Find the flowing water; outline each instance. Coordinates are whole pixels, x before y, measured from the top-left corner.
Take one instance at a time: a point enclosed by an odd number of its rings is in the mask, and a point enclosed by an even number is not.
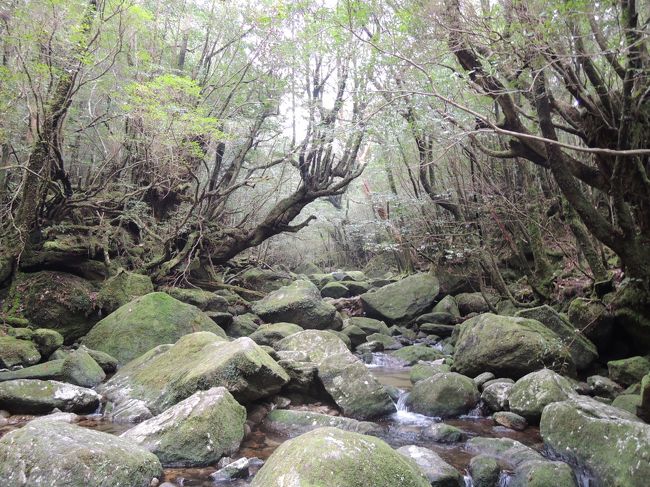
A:
[[[401,366],[383,354],[373,354],[373,363],[368,365],[369,370],[382,384],[399,389],[400,394],[396,402],[396,413],[378,420],[383,429],[382,439],[395,448],[406,445],[413,444],[431,449],[464,474],[466,487],[473,485],[467,471],[470,460],[475,454],[468,451],[464,443],[442,444],[426,439],[421,432],[432,424],[441,422],[441,418],[434,418],[407,411],[406,400],[412,385],[409,379],[410,368]],[[468,415],[457,418],[444,420],[446,424],[459,428],[470,438],[478,436],[500,438],[511,438],[541,452],[543,445],[538,428],[528,427],[522,433],[496,425],[491,419],[480,416],[480,410],[476,410]],[[251,479],[216,483],[209,478],[210,474],[216,471],[216,465],[202,468],[166,468],[164,480],[185,487],[211,487],[222,485],[237,487],[248,485]],[[255,457],[266,460],[280,444],[289,438],[272,435],[257,427],[243,442],[239,451],[232,458]],[[85,416],[79,424],[96,430],[118,435],[127,430],[131,425],[117,424],[106,421],[99,415]],[[30,416],[11,416],[9,420],[9,424],[0,429],[0,437],[7,432],[23,425],[34,417]],[[500,479],[499,487],[507,487],[511,476],[506,472]],[[587,487],[588,483],[581,479],[580,485]]]

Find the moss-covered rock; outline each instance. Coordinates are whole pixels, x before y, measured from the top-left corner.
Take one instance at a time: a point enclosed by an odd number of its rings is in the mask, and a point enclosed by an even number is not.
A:
[[[354,348],[366,342],[367,333],[358,326],[349,324],[343,328],[341,332],[348,336],[351,344]]]
[[[183,303],[165,293],[155,292],[137,298],[121,307],[95,325],[82,341],[89,348],[107,353],[116,358],[120,364],[124,364],[160,344],[173,343],[186,334],[201,331],[209,331],[225,339],[226,333],[204,313],[194,306]]]
[[[0,408],[14,413],[29,414],[38,414],[47,413],[56,408],[66,412],[85,413],[93,412],[98,407],[101,397],[93,390],[61,382],[40,380],[18,379],[0,383]]]
[[[622,409],[632,414],[636,415],[638,407],[641,405],[641,394],[622,394],[613,399],[612,406]]]
[[[252,335],[259,327],[260,318],[251,313],[245,313],[245,314],[234,316],[231,324],[227,327],[226,332],[229,337],[238,338]]]
[[[570,374],[575,374],[575,366],[569,352],[557,334],[535,320],[497,315],[487,313],[472,318],[457,326],[458,334],[454,356],[454,367],[463,374],[473,376],[485,371],[491,372],[501,377],[519,378],[533,371],[546,368]]]
[[[212,292],[196,288],[163,287],[159,290],[164,292],[181,302],[195,306],[203,311],[222,312],[227,312],[229,305],[227,299]]]
[[[462,316],[465,316],[471,313],[485,313],[491,311],[482,293],[478,292],[474,292],[472,293],[462,293],[455,296],[455,300],[457,304],[459,311]]]
[[[514,384],[505,382],[495,382],[484,387],[481,396],[481,398],[490,410],[495,412],[507,410],[509,409],[509,399],[512,388]]]
[[[444,423],[434,423],[422,431],[422,436],[428,440],[438,443],[456,443],[464,441],[467,439],[467,434],[460,429]]]
[[[25,340],[29,341],[32,340],[33,334],[33,330],[27,327],[9,327],[6,331],[7,335],[14,338],[21,340]]]
[[[510,391],[509,398],[509,406],[511,411],[524,417],[533,424],[538,422],[544,408],[549,404],[554,402],[563,401],[575,394],[570,382],[567,379],[548,369],[542,369],[542,370],[530,373],[518,380],[514,385]]]
[[[8,433],[0,441],[0,483],[5,487],[54,487],[73,486],[96,487],[149,487],[153,478],[160,478],[163,472],[161,464],[154,455],[126,440],[107,433],[103,433],[63,422],[33,421],[21,428]]]
[[[18,273],[3,307],[3,311],[10,316],[17,316],[26,318],[32,327],[54,329],[63,335],[66,343],[70,343],[85,334],[99,318],[97,300],[97,293],[93,285],[88,281],[72,274],[48,271],[29,273]]]
[[[124,433],[121,436],[155,454],[164,466],[203,466],[215,462],[223,456],[233,454],[239,447],[245,432],[246,411],[224,387],[218,387],[203,391],[199,391],[156,416],[143,422]]]
[[[282,485],[286,487],[315,487],[326,486],[349,487],[430,487],[430,483],[413,462],[396,452],[388,445],[380,439],[334,428],[320,428],[283,443],[272,455],[253,480],[252,487],[269,487]]]
[[[627,386],[641,381],[646,374],[650,373],[650,361],[648,358],[640,356],[637,356],[619,360],[611,361],[607,363],[610,379],[622,385]]]
[[[335,427],[347,431],[363,434],[377,434],[381,429],[376,423],[361,421],[341,416],[334,416],[308,411],[277,409],[269,413],[263,422],[262,427],[265,431],[287,437],[295,437],[318,428],[327,427]]]
[[[137,400],[156,415],[198,391],[220,386],[226,387],[240,403],[245,403],[277,393],[290,378],[285,371],[263,350],[246,336],[228,343],[214,333],[198,332],[183,337],[171,347],[157,347],[122,367],[110,380],[101,386],[99,390],[118,406],[131,400]]]
[[[86,387],[93,387],[99,384],[105,379],[106,375],[103,370],[91,356],[88,352],[83,349],[78,349],[65,358],[62,363],[62,375],[66,381],[79,386]]]
[[[439,282],[434,276],[427,274],[416,274],[373,291],[361,295],[361,301],[365,311],[368,316],[392,323],[412,320],[423,313],[432,306],[439,292]]]
[[[541,420],[540,429],[545,445],[562,458],[593,474],[595,478],[593,485],[599,487],[645,487],[650,476],[650,425],[643,423],[635,416],[622,410],[583,396],[575,396],[568,400],[551,404],[544,409]]]
[[[260,325],[256,331],[250,335],[250,338],[255,341],[259,345],[265,345],[273,347],[277,342],[287,337],[299,332],[304,331],[302,327],[293,323],[275,323],[269,324]]]
[[[261,300],[253,304],[252,311],[266,321],[271,323],[284,322],[294,323],[306,329],[338,329],[342,328],[342,322],[334,306],[323,300],[317,287],[308,281],[300,280],[271,293]]]
[[[263,293],[270,293],[279,289],[292,283],[293,278],[290,274],[283,272],[268,269],[252,268],[244,272],[239,279],[243,287]]]
[[[436,313],[437,312],[450,314],[454,317],[461,317],[460,312],[455,298],[451,295],[447,295],[436,304],[433,309],[432,312]]]
[[[375,333],[381,333],[387,335],[391,334],[389,329],[385,322],[378,320],[370,318],[364,317],[352,317],[347,320],[346,327],[355,326],[362,330],[368,335]]]
[[[578,331],[575,328],[564,316],[560,314],[548,305],[544,306],[521,310],[516,313],[515,316],[537,320],[545,326],[557,334],[568,348],[578,371],[583,370],[590,366],[598,357],[598,352],[595,345]]]
[[[613,333],[614,325],[614,317],[604,304],[600,301],[583,298],[576,298],[570,304],[568,311],[568,318],[572,325],[586,337],[600,348],[607,348]]]
[[[413,445],[407,445],[397,449],[397,452],[414,461],[426,476],[429,482],[432,487],[463,487],[465,484],[463,478],[457,470],[446,462],[436,453],[429,449]]]
[[[433,361],[444,357],[444,355],[438,350],[426,345],[412,345],[410,346],[404,347],[391,353],[392,356],[401,360],[410,365],[414,364],[420,361]]]
[[[409,374],[409,378],[411,383],[415,384],[436,374],[447,372],[451,372],[450,366],[446,364],[431,364],[419,363],[412,366]]]
[[[0,368],[10,368],[18,365],[27,366],[38,363],[41,359],[41,355],[35,345],[32,341],[22,340],[8,336],[0,336]]]
[[[309,360],[316,365],[319,379],[327,392],[346,415],[359,419],[367,419],[394,412],[394,404],[384,388],[358,359],[352,355],[342,340],[329,331],[307,330],[284,338],[276,344],[276,350],[283,351],[304,352]]]
[[[406,401],[407,405],[412,411],[430,416],[446,418],[465,414],[475,407],[481,397],[478,390],[471,379],[460,374],[449,372],[434,375],[415,384]]]
[[[393,337],[380,333],[374,333],[366,336],[366,342],[377,342],[381,343],[384,349],[397,348],[401,346]]]
[[[349,296],[358,296],[367,292],[373,287],[369,282],[359,281],[345,280],[339,282],[343,285],[348,289]]]
[[[331,282],[322,287],[321,292],[321,296],[335,299],[347,297],[351,294],[347,286],[340,282]]]
[[[590,391],[593,396],[605,397],[606,398],[613,399],[623,391],[622,387],[617,383],[606,377],[595,375],[587,378],[587,382],[590,387]]]
[[[92,358],[101,368],[105,373],[112,373],[116,371],[119,365],[117,359],[107,353],[100,351],[91,349],[82,345],[80,349],[88,353]]]
[[[41,328],[34,330],[31,339],[37,346],[42,357],[48,357],[56,350],[62,346],[64,342],[64,338],[60,333],[55,330]]]
[[[63,374],[63,365],[64,359],[53,360],[28,367],[11,371],[0,372],[0,382],[9,380],[22,379],[31,379],[52,380],[65,381]]]
[[[641,402],[637,409],[637,415],[642,419],[648,423],[650,423],[650,373],[642,378],[640,389]]]
[[[453,325],[445,325],[443,324],[431,323],[426,322],[419,325],[419,331],[428,335],[434,335],[445,338],[451,336],[454,330],[455,326]]]
[[[117,274],[106,280],[102,285],[98,294],[98,303],[105,312],[110,313],[138,297],[154,292],[154,288],[151,280],[148,276],[122,270],[120,270]]]
[[[497,487],[499,482],[500,472],[501,470],[495,458],[487,455],[477,455],[470,460],[469,470],[474,487]]]
[[[528,425],[527,421],[524,417],[510,411],[499,411],[494,413],[492,417],[495,422],[500,425],[517,431],[523,431]]]

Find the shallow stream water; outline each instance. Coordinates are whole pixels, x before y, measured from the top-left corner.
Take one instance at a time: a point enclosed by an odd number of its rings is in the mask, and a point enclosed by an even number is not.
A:
[[[386,362],[379,356],[368,368],[381,383],[400,389],[401,394],[396,406],[396,413],[376,421],[385,429],[381,438],[395,448],[410,444],[414,444],[431,449],[466,476],[466,485],[471,486],[471,481],[467,475],[467,470],[471,457],[476,454],[466,450],[465,443],[442,444],[422,439],[421,432],[428,426],[442,420],[410,412],[402,405],[412,385],[409,379],[410,367],[397,367],[394,363]],[[470,415],[443,421],[462,430],[471,438],[477,437],[511,438],[539,451],[543,448],[538,428],[529,427],[522,433],[496,425],[491,419],[471,414]],[[224,485],[235,487],[248,485],[252,479],[231,481],[220,484],[211,480],[208,476],[216,470],[215,466],[199,468],[165,468],[164,481],[171,482],[184,487],[206,487]],[[243,442],[240,449],[232,458],[255,457],[266,460],[280,444],[288,438],[270,434],[256,427]],[[90,416],[83,418],[79,425],[112,434],[119,435],[133,425],[112,423],[104,420],[99,416]],[[0,436],[11,430],[21,426],[31,419],[31,416],[12,416],[10,420],[10,424],[0,429]],[[504,475],[501,483],[502,487],[508,485],[508,476]]]

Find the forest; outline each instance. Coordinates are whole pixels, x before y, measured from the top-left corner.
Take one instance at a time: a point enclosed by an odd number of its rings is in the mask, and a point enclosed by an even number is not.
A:
[[[395,487],[400,486],[645,487],[650,467],[650,1],[633,0],[0,0],[0,484],[4,486],[116,486]]]

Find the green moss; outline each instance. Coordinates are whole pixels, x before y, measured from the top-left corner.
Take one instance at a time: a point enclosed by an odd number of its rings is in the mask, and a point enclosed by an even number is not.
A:
[[[41,356],[35,346],[31,341],[23,340],[8,336],[0,336],[0,367],[5,368],[10,368],[18,365],[29,366],[40,362]]]
[[[432,361],[445,357],[440,351],[425,345],[412,345],[400,349],[391,353],[391,355],[405,362],[410,365],[417,363],[419,361]]]

